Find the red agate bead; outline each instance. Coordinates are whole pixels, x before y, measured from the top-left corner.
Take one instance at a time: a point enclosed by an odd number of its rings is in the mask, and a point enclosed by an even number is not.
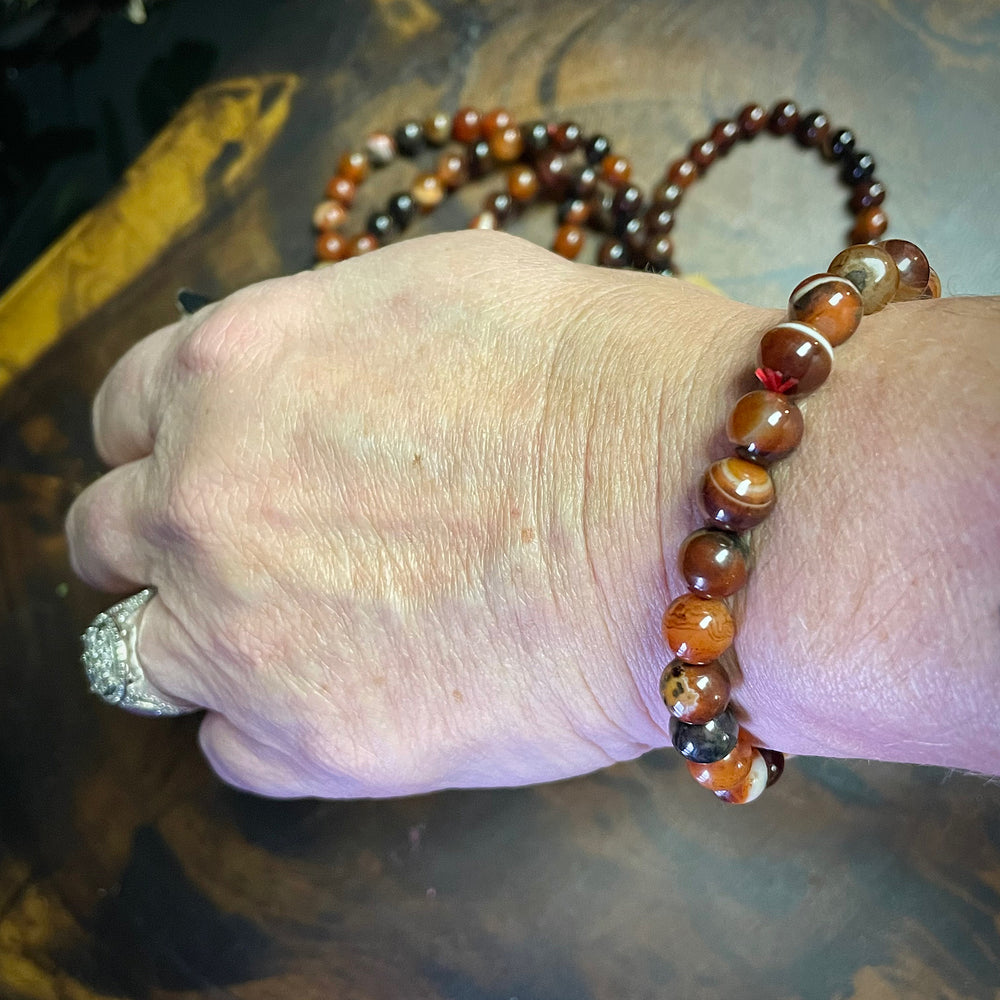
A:
[[[700,665],[687,664],[676,658],[666,667],[661,676],[659,689],[663,701],[672,716],[684,722],[694,724],[705,724],[722,712],[728,704],[731,688],[730,680],[722,666],[715,661]]]
[[[818,330],[834,348],[846,341],[857,329],[863,316],[863,304],[860,292],[848,279],[829,274],[816,274],[807,278],[796,287],[789,298],[788,315],[790,320],[804,323]]]
[[[727,420],[727,435],[739,455],[750,460],[770,462],[786,457],[799,445],[803,433],[804,423],[801,411],[786,395],[763,389],[747,393],[736,403]]]
[[[703,597],[693,594],[684,594],[674,600],[664,614],[662,627],[663,635],[668,647],[676,657],[687,663],[706,664],[717,659],[729,648],[735,636],[735,624],[728,608],[720,599]]]
[[[883,248],[862,243],[850,246],[835,257],[828,268],[828,272],[845,278],[857,288],[861,296],[865,316],[878,311],[890,302],[897,292],[899,281],[899,272],[893,259]]]
[[[679,557],[679,568],[690,590],[701,595],[720,598],[732,595],[745,586],[748,576],[748,559],[745,544],[740,537],[729,532],[710,529],[699,529],[688,536],[682,544]]]
[[[761,466],[742,458],[732,456],[713,463],[708,469],[702,482],[701,501],[706,515],[714,525],[733,531],[745,531],[763,522],[770,513],[776,500],[773,483],[766,469]]]

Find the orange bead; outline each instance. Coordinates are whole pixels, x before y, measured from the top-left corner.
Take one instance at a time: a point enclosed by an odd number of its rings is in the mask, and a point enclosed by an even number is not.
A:
[[[515,125],[511,125],[495,131],[490,135],[488,142],[490,151],[496,161],[500,163],[512,163],[520,157],[524,149],[524,143],[522,133],[519,127]]]
[[[793,321],[804,323],[817,330],[835,347],[849,339],[857,329],[863,316],[863,304],[860,293],[854,285],[845,278],[828,274],[816,274],[805,279],[793,291],[789,299],[788,318]]]
[[[767,762],[759,750],[754,749],[751,758],[749,770],[738,784],[728,789],[715,791],[716,796],[727,803],[734,804],[746,804],[757,799],[769,785],[769,768]]]
[[[850,235],[851,242],[859,244],[868,243],[875,240],[882,236],[888,227],[888,218],[882,206],[869,206],[856,216],[855,223]]]
[[[347,242],[343,236],[333,230],[320,233],[316,241],[315,248],[316,255],[319,259],[327,261],[340,261],[347,255]]]
[[[362,183],[368,175],[369,163],[367,156],[363,153],[355,151],[353,152],[346,152],[342,155],[338,164],[338,173],[356,185]]]
[[[483,135],[481,114],[476,109],[469,107],[463,107],[456,112],[452,121],[452,138],[459,142],[470,144],[479,140]]]
[[[379,248],[380,244],[377,237],[369,233],[361,233],[350,240],[347,245],[347,256],[352,257],[356,257],[373,251]]]
[[[337,200],[346,208],[350,208],[353,203],[356,192],[356,185],[348,178],[338,174],[332,177],[328,183],[325,192],[327,198]]]
[[[512,198],[519,203],[525,203],[531,201],[537,195],[539,188],[538,178],[534,170],[526,165],[519,165],[511,168],[507,176],[507,187]]]
[[[515,124],[514,119],[510,112],[503,108],[495,108],[483,115],[481,123],[482,133],[488,140],[495,134],[502,131]]]
[[[347,213],[343,205],[335,199],[328,199],[321,202],[315,207],[313,215],[313,224],[319,231],[330,231],[338,228],[346,221]]]
[[[626,158],[609,153],[601,162],[601,176],[609,183],[616,187],[626,184],[630,180],[632,172],[631,164]]]
[[[666,175],[667,183],[675,184],[682,188],[688,188],[698,176],[699,170],[697,165],[691,158],[683,158],[675,161],[669,166]]]
[[[714,791],[722,791],[734,788],[743,782],[750,770],[754,749],[746,732],[741,728],[736,745],[727,756],[714,763],[704,764],[688,761],[687,766],[694,780],[707,789]]]
[[[456,190],[469,180],[467,157],[461,153],[452,152],[442,154],[438,160],[436,175],[445,187],[450,191]]]
[[[770,514],[775,502],[774,484],[765,468],[745,459],[733,456],[713,463],[706,472],[702,485],[701,500],[706,514],[715,526],[731,531],[745,531],[758,525]]]
[[[796,405],[785,395],[762,389],[745,394],[734,406],[727,421],[727,436],[740,456],[756,462],[771,462],[785,457],[799,445],[803,434],[804,424],[802,413]]]
[[[585,240],[584,230],[579,226],[571,224],[563,224],[556,232],[553,244],[553,250],[558,254],[569,260],[574,260],[582,250]]]
[[[691,664],[706,664],[716,659],[729,648],[735,636],[735,625],[728,607],[721,600],[690,594],[684,594],[673,601],[664,614],[662,627],[663,635],[668,647],[677,658]]]
[[[416,177],[410,190],[410,194],[417,205],[424,213],[429,212],[441,203],[445,195],[445,188],[438,176],[432,173],[422,173]]]

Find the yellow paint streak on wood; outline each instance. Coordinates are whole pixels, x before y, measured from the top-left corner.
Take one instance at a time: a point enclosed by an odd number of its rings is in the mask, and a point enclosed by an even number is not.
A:
[[[102,305],[157,259],[164,249],[194,226],[212,201],[233,193],[271,145],[287,119],[299,78],[291,74],[271,74],[221,82],[199,90],[127,171],[120,186],[96,208],[82,216],[0,299],[0,388],[75,323]]]
[[[379,15],[384,24],[402,40],[407,41],[438,26],[441,17],[426,0],[375,0]]]

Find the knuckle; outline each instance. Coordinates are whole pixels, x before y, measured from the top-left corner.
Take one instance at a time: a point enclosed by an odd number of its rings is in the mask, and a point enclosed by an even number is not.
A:
[[[184,372],[194,375],[210,375],[237,365],[257,339],[259,320],[251,301],[234,295],[221,303],[206,317],[193,327],[178,345],[176,357],[178,367]]]

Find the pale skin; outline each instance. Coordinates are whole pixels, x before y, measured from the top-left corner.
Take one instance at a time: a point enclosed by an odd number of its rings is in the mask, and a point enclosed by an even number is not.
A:
[[[74,568],[94,587],[123,594],[153,583],[159,590],[143,616],[139,648],[149,679],[164,695],[205,709],[200,745],[221,778],[269,796],[365,797],[539,782],[580,774],[667,744],[668,715],[657,694],[658,675],[670,658],[659,632],[663,610],[684,588],[675,564],[679,544],[701,521],[694,499],[705,466],[728,451],[722,431],[728,410],[744,390],[759,336],[781,314],[732,302],[677,281],[577,266],[510,236],[471,232],[414,240],[326,269],[258,284],[144,339],[115,366],[94,402],[95,444],[112,470],[80,495],[66,524]],[[799,450],[775,468],[778,508],[753,535],[755,569],[738,600],[734,701],[757,742],[789,753],[865,757],[1000,772],[1000,299],[947,299],[889,306],[839,349],[832,379],[804,404],[807,433]]]

